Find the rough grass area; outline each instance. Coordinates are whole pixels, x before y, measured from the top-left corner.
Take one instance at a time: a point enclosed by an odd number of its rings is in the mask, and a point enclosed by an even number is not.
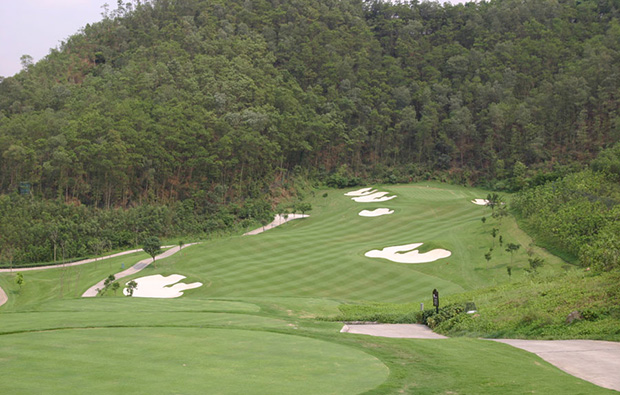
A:
[[[595,275],[587,274],[580,270],[575,270],[562,275],[542,275],[532,277],[530,281],[521,281],[464,293],[446,298],[446,303],[462,303],[470,300],[476,303],[479,311],[475,314],[462,314],[438,324],[434,330],[444,334],[504,338],[561,339],[592,339],[620,341],[620,273],[610,273]],[[571,323],[567,323],[567,317],[576,310],[581,317]]]
[[[339,306],[340,314],[334,317],[324,317],[328,320],[349,321],[371,321],[385,323],[426,323],[438,333],[450,336],[462,336],[492,338],[564,339],[587,339],[620,341],[620,285],[620,275],[616,273],[593,275],[577,269],[563,274],[534,275],[527,279],[448,296],[442,299],[440,313],[435,315],[431,299],[426,300],[424,314],[420,312],[420,304],[389,304],[381,303],[359,304],[347,304]],[[466,314],[467,303],[474,303],[477,310],[474,314]],[[568,315],[574,312],[579,312],[578,319],[567,323]]]

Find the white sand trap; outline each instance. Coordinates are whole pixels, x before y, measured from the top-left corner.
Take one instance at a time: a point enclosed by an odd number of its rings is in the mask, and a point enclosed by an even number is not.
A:
[[[372,250],[365,253],[365,256],[373,258],[382,258],[390,260],[394,262],[403,263],[424,263],[436,261],[436,260],[449,257],[452,253],[450,251],[442,249],[435,249],[425,253],[421,253],[416,249],[424,243],[415,243],[413,244],[403,245],[399,246],[387,247],[382,250]]]
[[[365,203],[372,202],[381,202],[390,200],[398,196],[395,195],[391,196],[385,196],[389,194],[389,192],[388,192],[375,192],[373,193],[368,195],[357,197],[352,198],[353,201]]]
[[[371,194],[376,192],[378,191],[371,188],[363,188],[358,190],[345,193],[345,196],[363,196]]]
[[[395,211],[387,208],[379,208],[371,211],[369,210],[362,210],[359,214],[360,216],[367,217],[374,217],[391,214]]]
[[[187,277],[178,274],[174,274],[167,277],[160,275],[154,275],[138,278],[134,280],[138,285],[133,293],[133,297],[158,298],[174,298],[183,296],[183,291],[190,289],[197,288],[204,284],[197,282],[189,284],[179,283],[179,281]],[[125,287],[123,294],[128,295],[128,291]]]
[[[484,206],[488,205],[489,201],[486,199],[475,199],[471,201],[471,202],[477,205],[481,205]]]

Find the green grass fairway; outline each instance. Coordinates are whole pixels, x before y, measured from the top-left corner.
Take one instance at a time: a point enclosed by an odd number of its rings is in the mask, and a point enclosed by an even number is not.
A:
[[[184,256],[172,257],[167,265],[162,265],[157,271],[165,274],[182,273],[189,277],[185,282],[202,281],[208,286],[188,291],[188,295],[212,297],[251,297],[262,296],[317,297],[346,301],[410,302],[427,300],[435,287],[444,295],[507,281],[506,267],[510,262],[510,255],[498,246],[488,267],[484,257],[493,241],[490,232],[493,227],[500,227],[505,243],[518,242],[525,245],[514,255],[514,261],[524,266],[527,262],[525,250],[530,241],[517,227],[512,218],[505,218],[501,225],[489,217],[492,210],[470,203],[472,199],[486,196],[485,191],[437,184],[423,184],[411,186],[392,186],[379,188],[399,196],[395,199],[381,203],[358,203],[345,196],[344,191],[330,190],[327,198],[321,197],[324,191],[319,191],[312,201],[313,209],[309,218],[296,220],[258,235],[210,241],[187,250]],[[452,251],[452,256],[435,262],[419,264],[404,264],[363,256],[369,250],[418,242],[426,243],[421,247],[444,248]],[[395,209],[394,214],[374,218],[360,217],[358,211],[380,207]],[[560,260],[542,252],[552,267],[559,267]],[[516,263],[513,276],[520,277],[523,272]],[[480,220],[484,215],[489,219],[484,225]]]
[[[493,242],[490,229],[498,227],[506,242],[518,242],[524,247],[513,256],[513,277],[521,277],[527,261],[526,248],[531,241],[509,217],[500,222],[490,218],[490,209],[470,203],[473,198],[485,198],[487,191],[431,183],[378,187],[399,197],[383,203],[358,203],[343,195],[347,190],[316,191],[307,199],[312,205],[311,217],[294,221],[256,236],[236,236],[206,241],[156,263],[134,276],[182,274],[187,284],[198,280],[204,284],[176,299],[127,298],[120,292],[96,298],[79,298],[86,288],[147,256],[137,254],[72,268],[24,272],[25,285],[20,290],[10,273],[0,274],[0,284],[8,294],[9,302],[0,308],[0,394],[142,393],[149,394],[347,394],[452,393],[457,394],[612,393],[564,373],[534,355],[496,342],[473,339],[419,340],[381,338],[339,333],[342,324],[317,318],[339,315],[339,305],[370,302],[411,303],[428,302],[434,287],[444,296],[508,281],[506,270],[512,256],[497,246],[489,263],[483,257]],[[402,264],[363,256],[368,250],[413,243],[425,243],[423,249],[444,248],[453,252],[451,257],[425,264]],[[550,273],[561,270],[562,261],[535,247],[532,251],[548,260],[544,269]],[[373,218],[358,216],[361,209],[394,208],[394,214]]]

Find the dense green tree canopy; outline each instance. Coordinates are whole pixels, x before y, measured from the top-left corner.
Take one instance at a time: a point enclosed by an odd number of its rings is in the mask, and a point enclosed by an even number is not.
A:
[[[25,62],[22,73],[0,80],[0,194],[14,193],[23,181],[31,184],[34,197],[71,204],[70,208],[37,201],[52,220],[43,219],[15,197],[2,196],[0,211],[13,204],[35,228],[26,236],[19,226],[2,220],[4,253],[19,260],[56,259],[123,245],[129,238],[136,246],[145,234],[184,233],[181,218],[189,219],[191,232],[230,223],[231,211],[236,218],[264,218],[270,211],[254,203],[289,186],[293,177],[309,177],[340,186],[355,184],[360,179],[400,182],[429,178],[484,184],[499,190],[516,190],[557,178],[576,164],[589,162],[601,149],[620,139],[620,4],[615,0],[563,0],[545,1],[496,0],[454,5],[414,0],[406,3],[353,0],[137,0],[119,5],[100,22],[85,27],[38,63]],[[144,215],[164,219],[161,225],[134,220],[121,232],[104,236],[88,230],[90,246],[72,237],[90,222],[70,219],[69,211],[93,218],[93,229],[114,220],[113,229],[122,229],[114,210],[100,214],[97,209],[144,207],[167,212]],[[32,249],[14,249],[29,236],[46,243]],[[618,175],[618,165],[602,157],[594,165]],[[128,218],[143,212],[136,208],[117,217]]]
[[[559,163],[588,160],[603,146],[619,139],[620,36],[619,5],[613,1],[497,1],[454,5],[415,1],[405,4],[352,0],[256,1],[154,0],[121,4],[100,23],[88,25],[43,60],[0,82],[0,192],[14,191],[20,181],[32,182],[36,195],[105,207],[191,198],[206,199],[205,194],[218,188],[228,198],[255,195],[299,166],[317,175],[333,173],[345,164],[352,175],[406,180],[446,170],[457,181],[506,180],[498,187],[519,188],[511,173],[550,168]]]

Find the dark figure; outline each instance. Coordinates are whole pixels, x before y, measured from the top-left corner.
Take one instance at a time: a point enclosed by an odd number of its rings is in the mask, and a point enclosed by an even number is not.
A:
[[[436,309],[436,313],[440,312],[439,311],[439,295],[437,289],[434,289],[432,293],[433,301],[433,305],[434,305]]]

